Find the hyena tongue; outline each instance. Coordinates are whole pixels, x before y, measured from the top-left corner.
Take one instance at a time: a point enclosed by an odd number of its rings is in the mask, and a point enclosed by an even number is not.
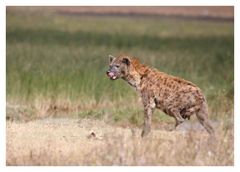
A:
[[[108,74],[110,77],[114,77],[116,75],[112,72],[108,72],[110,73]]]
[[[114,72],[109,72],[108,75],[111,79],[115,80],[117,77]]]

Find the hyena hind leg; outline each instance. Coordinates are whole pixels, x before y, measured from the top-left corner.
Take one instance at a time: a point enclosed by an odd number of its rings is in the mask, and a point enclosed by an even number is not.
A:
[[[214,135],[214,128],[212,126],[208,117],[208,113],[207,104],[204,102],[201,107],[199,111],[196,114],[197,117],[199,121],[204,127],[210,135]]]
[[[169,113],[173,118],[174,116],[175,122],[176,120],[175,127],[176,128],[178,128],[176,127],[185,121],[183,117],[181,116],[180,112],[176,109],[171,109],[169,112]]]
[[[190,118],[194,113],[195,115],[195,112],[199,110],[199,106],[195,106],[188,108],[184,108],[180,110],[180,115],[181,113],[182,118],[190,120]]]

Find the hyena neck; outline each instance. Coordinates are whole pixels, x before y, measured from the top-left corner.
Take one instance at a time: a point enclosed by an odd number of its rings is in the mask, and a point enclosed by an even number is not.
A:
[[[139,59],[134,58],[131,60],[131,64],[132,64],[130,67],[129,74],[123,78],[125,80],[138,91],[140,91],[140,87],[142,78],[148,75],[148,74],[151,70],[150,68],[142,64],[137,60]]]
[[[128,75],[123,78],[124,80],[128,82],[129,85],[133,87],[138,91],[140,90],[141,76],[139,74],[135,74],[133,75]]]

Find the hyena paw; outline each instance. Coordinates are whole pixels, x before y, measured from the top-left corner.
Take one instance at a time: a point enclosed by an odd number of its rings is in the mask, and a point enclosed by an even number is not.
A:
[[[145,128],[142,130],[141,137],[145,137],[146,136],[150,133],[151,129],[149,128]]]

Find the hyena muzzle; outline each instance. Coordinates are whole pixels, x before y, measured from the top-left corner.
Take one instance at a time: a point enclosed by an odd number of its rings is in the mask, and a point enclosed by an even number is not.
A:
[[[109,55],[110,62],[109,63],[109,70],[106,72],[108,77],[113,80],[120,78],[126,81],[137,90],[137,92],[141,95],[142,101],[144,108],[144,125],[141,136],[146,136],[151,130],[151,124],[152,114],[155,108],[159,109],[166,113],[174,118],[176,122],[175,127],[182,123],[186,119],[190,119],[190,115],[196,114],[199,121],[202,124],[209,134],[214,135],[214,130],[210,123],[208,116],[208,109],[206,100],[201,90],[194,84],[190,82],[180,78],[172,76],[149,67],[140,63],[137,58],[132,57],[125,55],[121,55],[116,57]]]

